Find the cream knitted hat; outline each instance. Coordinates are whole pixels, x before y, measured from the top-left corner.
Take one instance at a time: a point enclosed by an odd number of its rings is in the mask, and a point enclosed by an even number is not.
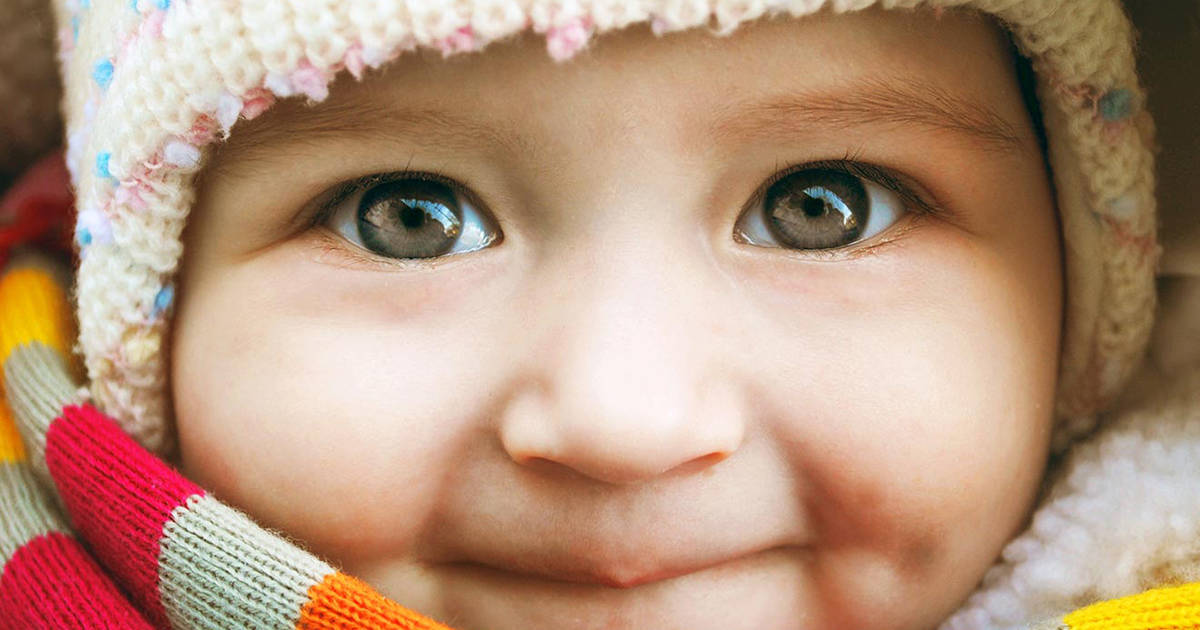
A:
[[[1153,322],[1156,246],[1150,121],[1136,74],[1131,27],[1116,0],[56,0],[67,126],[68,163],[78,195],[77,242],[82,253],[77,289],[80,343],[95,403],[142,443],[161,452],[171,447],[165,350],[184,225],[194,197],[193,181],[212,143],[283,98],[325,99],[329,82],[344,70],[356,77],[416,47],[431,47],[449,54],[476,51],[494,41],[528,29],[544,34],[549,54],[560,61],[573,56],[593,35],[647,21],[657,33],[702,26],[724,35],[746,21],[773,14],[800,16],[823,10],[846,12],[877,6],[892,9],[967,7],[991,14],[1007,26],[1021,52],[1033,60],[1066,247],[1067,313],[1058,400],[1058,446],[1092,427],[1095,412],[1112,401],[1140,359]]]

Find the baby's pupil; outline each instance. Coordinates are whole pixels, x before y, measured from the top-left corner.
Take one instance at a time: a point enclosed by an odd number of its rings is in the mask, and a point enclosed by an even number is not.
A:
[[[462,229],[462,217],[454,191],[439,182],[415,179],[406,179],[382,183],[364,193],[358,209],[358,229],[364,245],[373,252],[391,258],[426,258],[444,255],[455,243]]]
[[[857,240],[867,222],[870,208],[869,198],[860,179],[848,173],[827,169],[814,169],[796,172],[783,177],[769,188],[763,202],[768,219],[767,224],[772,233],[785,246],[798,249],[824,249],[844,246]]]
[[[400,219],[404,226],[411,228],[416,228],[421,226],[425,221],[426,214],[424,210],[405,204],[400,213]]]
[[[815,197],[807,196],[803,202],[803,209],[805,214],[810,217],[815,218],[823,215],[829,210],[828,205],[825,201]]]

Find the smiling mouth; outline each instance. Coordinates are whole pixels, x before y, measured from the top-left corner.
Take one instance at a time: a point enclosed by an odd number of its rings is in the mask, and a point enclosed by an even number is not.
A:
[[[770,552],[779,550],[780,546],[756,550],[711,562],[678,568],[665,568],[642,572],[622,574],[613,571],[587,568],[561,569],[540,569],[521,567],[501,566],[485,562],[465,560],[442,563],[443,567],[462,571],[482,577],[533,582],[548,582],[562,585],[599,586],[616,589],[630,589],[645,585],[666,581],[683,576],[724,569],[732,569]]]

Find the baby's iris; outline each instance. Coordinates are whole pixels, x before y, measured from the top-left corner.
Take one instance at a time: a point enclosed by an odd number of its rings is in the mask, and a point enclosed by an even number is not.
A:
[[[433,258],[481,249],[494,242],[500,233],[487,216],[480,212],[453,186],[427,176],[408,175],[403,177],[374,176],[351,184],[348,194],[336,196],[328,219],[330,227],[351,242],[379,256],[396,259]]]
[[[358,205],[356,224],[360,235],[367,248],[382,255],[399,258],[425,258],[443,255],[453,246],[462,230],[462,220],[454,193],[442,184],[420,180],[398,180],[376,186],[365,193]]]
[[[866,190],[857,177],[844,172],[821,169],[801,171],[784,177],[769,188],[764,198],[764,208],[767,213],[768,225],[776,237],[789,246],[800,249],[824,249],[838,247],[852,243],[857,240],[867,224],[870,213],[870,203]]]

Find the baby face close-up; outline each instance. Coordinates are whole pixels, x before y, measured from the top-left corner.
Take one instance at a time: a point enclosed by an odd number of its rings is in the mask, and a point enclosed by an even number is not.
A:
[[[447,59],[429,52],[408,54],[360,82],[342,78],[319,106],[291,100],[240,126],[205,167],[188,233],[171,348],[172,389],[181,468],[204,487],[406,605],[462,629],[931,629],[961,603],[1027,518],[1044,471],[1053,416],[1063,300],[1058,228],[1048,174],[1008,40],[994,23],[969,13],[870,13],[759,21],[722,38],[699,29],[657,37],[642,26],[600,38],[572,60],[556,63],[533,36]]]

